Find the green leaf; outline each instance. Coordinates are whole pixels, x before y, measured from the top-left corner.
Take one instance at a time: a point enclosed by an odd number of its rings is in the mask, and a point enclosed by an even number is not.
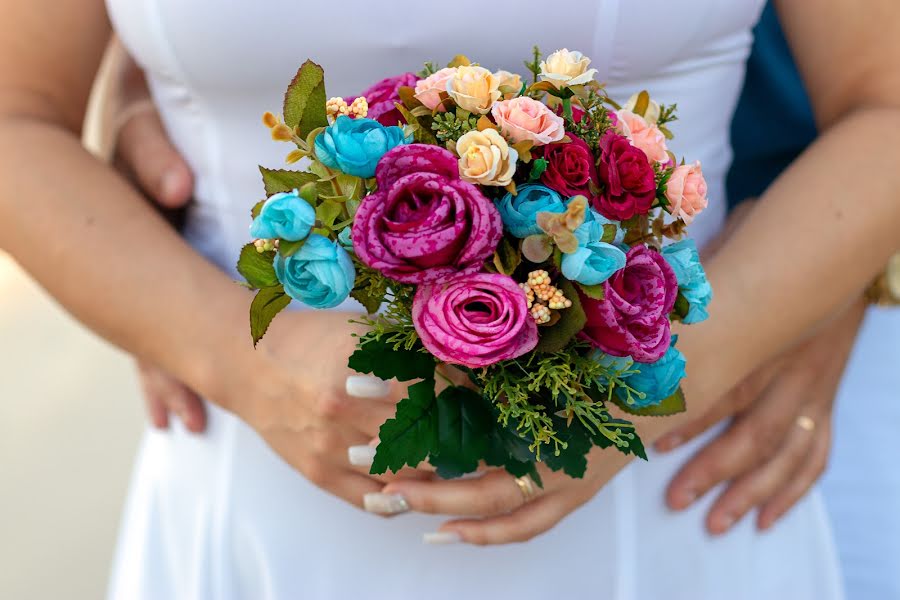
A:
[[[676,300],[673,311],[673,316],[678,320],[683,320],[689,314],[690,308],[690,304],[686,297],[679,291]]]
[[[415,467],[438,448],[438,417],[436,409],[435,382],[432,378],[410,386],[408,397],[398,403],[395,417],[382,424],[379,433],[379,441],[370,474],[383,474],[389,470],[395,473],[405,466]]]
[[[466,387],[453,386],[446,389],[437,397],[438,443],[436,451],[431,454],[430,463],[436,467],[439,475],[444,478],[454,478],[476,471],[487,450],[489,433],[491,429],[493,417],[492,408],[479,393]]]
[[[603,227],[603,235],[600,241],[607,243],[613,243],[616,238],[618,233],[618,229],[616,225],[610,224],[604,224]]]
[[[566,446],[560,449],[558,454],[551,452],[542,455],[542,462],[555,471],[561,470],[571,477],[576,478],[582,478],[587,468],[587,460],[586,456],[593,446],[590,433],[579,421],[575,421],[567,427],[563,421],[558,427],[558,437]]]
[[[663,400],[658,404],[651,406],[637,409],[628,405],[627,402],[617,395],[613,396],[614,403],[625,412],[632,415],[639,416],[659,417],[670,416],[684,412],[686,409],[686,402],[684,394],[680,387],[674,394]]]
[[[278,251],[282,256],[286,258],[295,254],[303,247],[305,240],[290,242],[284,240],[280,240],[279,245]]]
[[[357,301],[364,307],[368,314],[373,315],[378,312],[385,298],[385,294],[373,294],[371,285],[363,288],[356,288],[350,292],[350,296]]]
[[[302,189],[306,184],[318,182],[319,177],[313,173],[298,171],[279,169],[270,169],[260,166],[259,169],[261,173],[267,196],[269,196],[279,193],[286,193],[291,192],[295,189]]]
[[[261,212],[263,207],[267,200],[261,200],[252,207],[251,212],[251,218],[256,219]]]
[[[514,477],[530,476],[539,486],[543,487],[540,476],[536,469],[536,463],[534,455],[529,448],[528,442],[517,433],[502,426],[494,420],[494,424],[487,438],[487,446],[484,459],[488,466],[503,467]]]
[[[548,166],[548,162],[545,158],[541,158],[534,161],[532,167],[529,177],[529,181],[533,182],[538,181],[546,170]]]
[[[591,437],[593,444],[601,448],[607,448],[614,447],[625,455],[634,455],[644,460],[648,460],[642,441],[631,422],[623,419],[614,419],[610,417]]]
[[[400,381],[433,378],[436,365],[435,359],[432,355],[415,350],[395,349],[393,345],[383,339],[367,339],[361,343],[360,347],[352,354],[349,360],[349,368],[360,373],[371,374],[384,380],[396,379]]]
[[[300,68],[297,74],[290,84],[285,94],[283,112],[285,123],[292,128],[297,128],[301,137],[305,137],[316,128],[328,126],[326,111],[326,94],[324,80],[324,71],[320,65],[308,60]]]
[[[241,251],[237,266],[237,270],[245,279],[250,286],[255,289],[260,289],[280,285],[273,266],[274,256],[274,252],[259,253],[253,243],[244,246]]]
[[[558,288],[562,291],[566,298],[572,301],[572,306],[559,311],[560,319],[557,323],[549,327],[544,327],[540,329],[541,336],[535,351],[547,353],[557,352],[563,349],[585,326],[587,319],[578,294],[572,283],[562,277],[558,283]]]
[[[318,220],[325,226],[332,229],[336,220],[341,214],[344,207],[339,203],[332,200],[326,200],[316,207],[316,215]]]
[[[493,258],[493,265],[497,270],[497,272],[507,275],[512,275],[522,262],[522,256],[520,248],[520,242],[513,243],[508,237],[504,236],[498,246]]]
[[[586,296],[595,300],[602,301],[605,297],[605,288],[603,284],[599,284],[591,286],[589,286],[578,284],[579,290]]]
[[[298,189],[300,197],[304,199],[308,203],[315,208],[318,200],[318,186],[317,182],[309,181],[311,182],[306,183],[299,188]]]
[[[279,285],[261,289],[254,298],[250,310],[250,322],[252,339],[255,347],[265,334],[274,317],[291,303],[291,298],[285,294],[283,286]]]

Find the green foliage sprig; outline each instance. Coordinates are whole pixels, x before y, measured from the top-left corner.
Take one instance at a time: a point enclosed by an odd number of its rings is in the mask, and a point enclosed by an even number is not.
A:
[[[458,141],[464,134],[477,129],[478,125],[477,119],[468,113],[464,112],[460,115],[449,113],[440,113],[434,116],[432,127],[438,140],[444,143]]]

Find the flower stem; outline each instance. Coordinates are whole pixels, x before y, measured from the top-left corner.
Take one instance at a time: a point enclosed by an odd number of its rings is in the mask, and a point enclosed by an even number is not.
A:
[[[574,122],[574,116],[573,114],[571,98],[563,98],[562,103],[564,115],[567,120]]]

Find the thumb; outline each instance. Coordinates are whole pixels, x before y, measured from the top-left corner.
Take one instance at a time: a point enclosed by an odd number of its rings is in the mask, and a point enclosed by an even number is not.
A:
[[[117,145],[117,162],[126,172],[131,173],[139,186],[152,200],[162,207],[170,209],[183,207],[191,200],[194,184],[193,175],[188,165],[170,140],[154,107],[149,102],[137,107],[119,130]]]

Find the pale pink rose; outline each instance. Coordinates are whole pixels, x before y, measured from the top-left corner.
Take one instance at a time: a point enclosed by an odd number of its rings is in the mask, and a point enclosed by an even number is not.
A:
[[[682,218],[688,225],[708,206],[707,191],[707,184],[702,173],[701,165],[699,161],[692,165],[682,165],[675,168],[667,183],[666,196],[669,202],[668,210],[674,216]]]
[[[456,75],[457,68],[444,68],[417,82],[415,88],[415,97],[427,108],[432,111],[439,107],[439,112],[445,112],[447,107],[441,106],[440,93],[447,93],[447,82]]]
[[[616,128],[631,141],[632,145],[642,150],[651,162],[666,163],[669,159],[665,137],[657,126],[649,123],[642,117],[628,110],[623,109],[616,112],[617,120]]]
[[[524,141],[532,141],[535,146],[545,145],[562,140],[565,135],[564,120],[553,112],[545,104],[528,97],[521,97],[498,102],[492,108],[491,113],[502,134],[514,144]]]

